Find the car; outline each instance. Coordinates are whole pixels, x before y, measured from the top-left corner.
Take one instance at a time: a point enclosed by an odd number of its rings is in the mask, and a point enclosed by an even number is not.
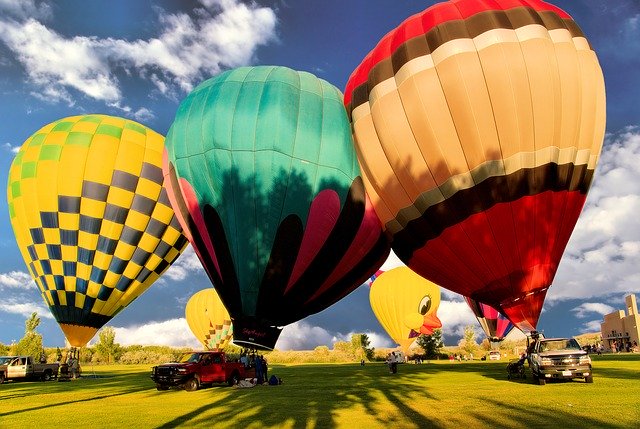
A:
[[[592,365],[590,356],[580,346],[575,338],[545,338],[541,336],[535,336],[529,346],[527,359],[532,372],[533,379],[539,383],[537,384],[544,385],[548,380],[569,379],[573,379],[577,378],[584,379],[586,383],[593,383]]]
[[[489,352],[489,360],[499,360],[501,359],[501,355],[500,351],[494,350],[493,350]]]
[[[151,379],[155,382],[158,391],[167,390],[174,386],[180,386],[187,391],[196,391],[202,384],[221,383],[227,383],[231,386],[235,385],[242,379],[255,377],[255,370],[246,368],[242,363],[228,361],[224,352],[202,351],[185,353],[177,362],[172,362],[152,367]]]

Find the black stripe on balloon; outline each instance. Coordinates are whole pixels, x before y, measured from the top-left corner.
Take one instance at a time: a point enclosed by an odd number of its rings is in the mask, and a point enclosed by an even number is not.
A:
[[[508,175],[490,177],[471,188],[460,190],[449,198],[426,209],[421,216],[408,222],[402,230],[392,236],[392,247],[399,258],[404,261],[409,260],[414,252],[424,246],[429,240],[437,238],[446,229],[461,222],[471,216],[483,212],[500,203],[508,203],[527,196],[534,196],[547,191],[559,192],[564,191],[587,193],[593,177],[593,170],[584,165],[565,164],[561,165],[551,163],[538,167],[522,169]],[[397,220],[403,218],[403,209],[396,216]]]
[[[365,212],[365,205],[364,186],[361,178],[357,177],[353,182],[347,194],[344,205],[332,230],[313,260],[295,283],[289,289],[283,297],[289,308],[302,308],[307,301],[330,275],[347,252],[357,233]],[[312,224],[306,227],[314,227]]]
[[[333,285],[320,296],[312,301],[307,303],[305,307],[306,314],[300,318],[317,313],[327,308],[343,298],[355,290],[374,274],[379,267],[383,264],[388,257],[390,250],[389,244],[385,235],[380,232],[380,236],[375,244],[365,257],[358,262],[348,273]]]
[[[88,313],[84,310],[73,306],[68,306],[54,305],[49,307],[57,322],[60,323],[74,325],[91,327],[99,329],[111,320],[111,316],[107,316],[94,313]]]
[[[370,93],[376,85],[392,77],[408,62],[416,58],[429,55],[446,43],[457,40],[474,38],[489,31],[496,29],[502,29],[513,30],[530,25],[543,25],[547,30],[564,29],[569,31],[573,37],[584,37],[583,33],[577,24],[571,19],[564,19],[552,11],[536,11],[529,7],[518,7],[513,9],[503,10],[489,10],[475,14],[465,19],[450,20],[439,23],[426,32],[404,41],[391,52],[388,56],[377,63],[367,71],[367,81],[363,82],[353,89],[351,101],[346,107],[350,120],[353,109],[360,105],[368,102]]]
[[[496,336],[497,332],[497,326],[498,320],[496,319],[485,318],[486,326],[487,324],[488,332],[486,332],[487,337]]]
[[[473,313],[476,318],[482,318],[483,314],[480,303],[470,298],[466,297],[465,296],[465,300],[469,306]]]
[[[222,278],[220,285],[214,281],[214,286],[230,315],[242,314],[243,310],[239,284],[224,228],[221,220],[216,210],[208,204],[205,204],[202,213],[206,229],[209,235],[210,240],[213,244],[218,264]],[[210,262],[214,273],[216,272],[211,259]],[[203,255],[209,255],[205,247]]]
[[[286,287],[291,276],[302,241],[304,231],[301,219],[297,215],[291,214],[284,219],[279,225],[275,235],[273,245],[260,287],[256,307],[256,316],[269,319],[274,318],[282,321],[282,314],[287,314],[292,311],[282,299]],[[281,326],[287,323],[273,323]]]

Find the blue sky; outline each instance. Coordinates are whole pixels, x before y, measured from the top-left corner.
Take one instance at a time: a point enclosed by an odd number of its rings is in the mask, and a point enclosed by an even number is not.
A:
[[[351,72],[380,38],[404,19],[436,2],[411,0],[298,1],[180,0],[87,2],[65,1],[0,0],[0,183],[6,183],[8,169],[17,148],[39,127],[65,116],[87,113],[104,113],[132,118],[166,135],[180,101],[199,82],[229,68],[248,64],[281,65],[311,72],[343,89]],[[599,56],[607,87],[607,138],[593,188],[548,295],[538,327],[549,334],[566,335],[598,331],[602,315],[624,306],[623,295],[640,291],[640,229],[640,113],[636,103],[640,96],[640,3],[636,0],[555,0],[579,23]],[[184,307],[191,294],[210,285],[192,251],[187,251],[165,276],[112,321],[119,343],[196,345],[184,320]],[[0,342],[9,343],[23,336],[25,317],[37,310],[42,319],[40,330],[47,346],[63,345],[64,338],[27,273],[13,237],[5,198],[1,198],[0,211]],[[285,328],[278,348],[309,348],[347,338],[354,332],[368,332],[377,346],[391,346],[391,342],[377,322],[368,304],[368,286],[363,286],[329,309]],[[440,312],[447,344],[454,344],[464,325],[477,323],[460,296],[445,291]],[[392,258],[384,267],[399,265]]]

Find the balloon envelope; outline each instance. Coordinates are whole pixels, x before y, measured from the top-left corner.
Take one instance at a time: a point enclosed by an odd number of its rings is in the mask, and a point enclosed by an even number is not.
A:
[[[203,345],[206,349],[219,351],[223,349],[231,340],[233,336],[233,329],[230,315],[224,306],[217,293],[214,288],[210,288],[199,291],[190,298],[186,305],[185,314],[188,325],[195,336]]]
[[[349,293],[370,277],[386,258],[389,248],[379,222],[366,196],[353,146],[349,122],[338,89],[310,74],[281,67],[240,67],[202,83],[182,102],[167,137],[167,153],[164,168],[169,184],[169,195],[188,237],[233,320],[235,345],[272,349],[280,332],[278,328],[324,309]]]
[[[163,183],[161,167],[163,148],[163,137],[145,126],[126,119],[102,115],[84,115],[61,119],[44,127],[31,136],[21,147],[10,168],[7,192],[10,218],[18,245],[27,266],[44,299],[72,346],[83,346],[94,336],[95,332],[149,287],[179,255],[188,243],[170,205]]]
[[[494,306],[525,331],[535,329],[546,293],[586,198],[602,145],[605,127],[605,96],[603,76],[595,54],[576,23],[563,10],[538,0],[458,0],[438,4],[414,15],[384,37],[355,70],[346,85],[345,102],[353,125],[355,142],[367,191],[399,258],[418,273],[441,286]]]
[[[441,323],[437,316],[437,312],[440,302],[440,290],[438,286],[420,276],[407,267],[398,267],[382,273],[371,283],[370,296],[371,307],[378,320],[392,339],[400,346],[406,355],[409,348],[419,335],[424,334],[429,335],[433,333],[433,329],[442,327]]]
[[[484,332],[490,342],[498,342],[503,340],[512,330],[515,326],[507,318],[494,308],[486,304],[479,302],[465,296],[465,300],[473,312]]]

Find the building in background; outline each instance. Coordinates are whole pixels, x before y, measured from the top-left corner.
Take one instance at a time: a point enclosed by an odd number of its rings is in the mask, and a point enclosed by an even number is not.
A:
[[[601,324],[601,332],[603,344],[606,351],[627,351],[628,348],[638,350],[638,344],[640,341],[640,319],[635,295],[632,294],[625,297],[626,310],[621,310],[610,313],[604,316],[604,320]]]

